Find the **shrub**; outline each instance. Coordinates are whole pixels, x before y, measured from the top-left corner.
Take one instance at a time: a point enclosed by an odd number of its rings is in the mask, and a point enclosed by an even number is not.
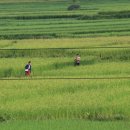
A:
[[[70,5],[68,8],[68,10],[72,11],[70,10],[76,10],[80,9],[80,5]]]

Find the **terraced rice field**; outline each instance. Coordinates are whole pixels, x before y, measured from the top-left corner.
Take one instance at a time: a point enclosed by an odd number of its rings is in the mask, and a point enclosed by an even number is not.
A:
[[[130,13],[129,9],[130,5],[130,1],[126,0],[109,1],[105,0],[101,1],[97,0],[88,1],[84,0],[80,1],[81,10],[71,11],[66,10],[72,2],[59,0],[37,0],[26,0],[22,1],[16,0],[6,1],[0,0],[0,130],[34,130],[75,130],[87,130],[130,130],[130,102],[130,66],[130,29],[129,25],[130,21]],[[32,63],[32,72],[30,77],[25,77],[24,66],[30,59]],[[81,58],[81,66],[74,66],[74,58],[76,54],[80,54]]]
[[[0,38],[3,39],[10,39],[39,38],[50,38],[73,37],[93,37],[98,36],[125,35],[129,35],[130,33],[130,27],[129,22],[130,24],[129,14],[130,16],[129,7],[130,3],[128,0],[124,0],[123,3],[121,0],[115,1],[110,0],[109,2],[105,0],[103,1],[98,1],[100,0],[94,1],[94,0],[86,2],[85,0],[81,0],[80,2],[81,6],[81,9],[76,11],[68,11],[67,9],[70,4],[72,4],[72,2],[68,1],[45,1],[43,0],[43,3],[39,2],[19,3],[11,2],[13,3],[2,3],[0,6]]]

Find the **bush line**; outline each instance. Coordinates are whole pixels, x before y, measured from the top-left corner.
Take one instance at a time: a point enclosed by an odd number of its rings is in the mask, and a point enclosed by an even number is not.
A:
[[[68,14],[62,15],[50,15],[34,16],[1,16],[0,19],[10,19],[21,20],[25,20],[40,19],[55,19],[66,18],[64,19],[69,18],[74,18],[80,20],[91,20],[106,19],[117,19],[126,18],[130,18],[130,11],[110,11],[108,12],[99,12],[95,15],[88,15],[76,14],[72,14],[66,15]]]
[[[36,16],[9,16],[5,17],[7,16],[1,17],[0,18],[1,19],[11,19],[22,20],[26,20],[39,19],[53,19],[66,18],[77,18],[82,16],[83,15],[79,15],[75,14],[76,15],[50,15]]]

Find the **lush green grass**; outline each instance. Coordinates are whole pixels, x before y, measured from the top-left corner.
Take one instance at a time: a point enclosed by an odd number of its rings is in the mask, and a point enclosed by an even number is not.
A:
[[[123,35],[130,35],[130,29],[129,31],[130,25],[129,26],[130,18],[130,13],[129,11],[130,3],[128,0],[120,1],[122,0],[114,1],[113,0],[107,1],[98,1],[100,0],[92,1],[87,1],[81,0],[80,5],[81,3],[81,9],[76,11],[67,11],[67,7],[72,3],[69,1],[47,1],[42,3],[37,2],[21,3],[6,3],[0,4],[0,39],[15,39],[38,38],[46,38],[69,37],[81,37],[100,36]],[[127,11],[123,13],[118,12],[121,11]],[[107,14],[103,13],[105,12],[109,12]],[[117,11],[112,13],[111,12],[111,11]]]
[[[129,47],[130,45],[129,37],[125,36],[121,37],[106,37],[108,38],[103,37],[97,38],[67,39],[63,39],[29,40],[4,40],[0,42],[0,45],[1,49],[7,48],[8,49],[18,49],[22,48],[24,50],[0,50],[0,57],[4,57],[0,61],[0,77],[19,77],[24,76],[24,67],[27,61],[30,60],[32,61],[32,65],[33,69],[32,72],[32,76],[53,77],[104,77],[119,76],[117,77],[125,76],[129,76],[130,74],[129,69],[130,49],[124,48],[115,48],[111,49],[107,48],[89,49],[79,49],[78,48],[97,47]],[[78,52],[81,56],[81,66],[77,68],[78,67],[74,67],[74,57]],[[58,49],[44,49],[46,48],[60,48]],[[78,49],[65,49],[66,48],[76,48]],[[38,51],[34,49],[39,48]],[[25,50],[28,48],[30,50]],[[30,49],[33,48],[34,50]],[[15,58],[18,57],[20,58]]]
[[[110,49],[112,48],[84,49],[79,49],[78,48],[97,47],[129,47],[130,45],[129,37],[125,36],[121,37],[106,37],[108,38],[102,37],[98,38],[64,39],[57,39],[35,40],[4,40],[0,42],[0,45],[1,49],[18,49],[22,48],[24,50],[0,50],[0,57],[4,57],[0,61],[0,77],[19,77],[24,76],[24,67],[27,61],[30,60],[32,61],[33,70],[32,71],[32,76],[53,77],[61,77],[61,73],[63,78],[64,77],[103,77],[120,76],[118,77],[124,76],[128,76],[130,75],[129,68],[130,49],[124,48],[116,48]],[[81,66],[77,69],[74,65],[74,57],[78,52],[81,56]],[[46,48],[60,48],[58,49],[44,49]],[[78,49],[71,49],[72,48],[76,48]],[[30,50],[25,50],[28,48]],[[38,48],[40,49],[36,50],[34,50]],[[64,49],[66,48],[71,48],[69,49]],[[16,59],[14,59],[15,56]]]
[[[1,93],[0,103],[1,105],[0,113],[3,120],[14,119],[34,119],[32,120],[41,119],[60,119],[68,118],[66,119],[76,118],[80,119],[103,120],[120,120],[129,119],[130,115],[129,110],[129,84],[130,84],[129,80],[122,80],[117,80],[53,80],[37,80],[9,81],[0,81]],[[129,68],[129,49],[120,49],[118,48],[113,50],[109,49],[103,49],[81,50],[79,52],[83,54],[81,64],[78,68],[73,66],[73,57],[75,53],[76,55],[78,49],[74,51],[70,50],[65,51],[61,50],[61,53],[57,53],[57,50],[55,50],[56,58],[52,55],[54,51],[53,49],[51,53],[47,50],[43,58],[34,58],[29,57],[25,56],[27,58],[2,58],[0,61],[1,77],[16,77],[24,75],[24,66],[27,61],[31,59],[33,67],[32,76],[49,77],[112,77],[119,77],[126,76],[126,77],[130,75]],[[69,47],[70,48],[79,46],[82,47],[95,46],[96,44],[96,40],[98,41],[97,46],[119,46],[121,47],[129,45],[129,41],[128,37],[112,37],[112,39],[108,37],[108,38],[81,39],[77,39],[76,46],[75,43],[76,39],[70,39],[73,44],[68,46],[68,43],[69,39],[62,39],[64,44],[60,45],[60,40],[55,38],[54,43],[54,49],[56,44],[58,48],[62,48]],[[1,43],[1,46],[9,48],[19,48],[20,45],[15,44],[21,42],[29,42],[32,40],[23,40],[21,41],[4,41],[7,46]],[[44,45],[47,41],[50,45],[52,40],[39,40],[39,48],[46,48],[50,46]],[[36,43],[34,42],[32,48],[37,48]],[[80,41],[82,41],[84,45],[80,46],[80,45]],[[31,46],[27,43],[28,48]],[[15,42],[11,45],[10,42]],[[37,52],[36,55],[38,57],[39,55]],[[32,54],[33,50],[30,50]],[[125,44],[122,42],[125,41]],[[92,42],[92,45],[89,43]]]
[[[5,20],[1,20],[1,29],[0,33],[1,39],[13,39],[21,38],[19,39],[28,38],[48,38],[67,37],[79,37],[96,36],[100,36],[123,35],[129,35],[129,27],[130,29],[129,22],[130,22],[129,19],[125,20],[127,19],[119,20],[120,19],[112,20],[96,20],[95,22],[91,21],[81,20],[72,20],[70,19],[66,20],[62,20],[58,19],[56,20],[51,20],[51,22],[46,23],[47,20]]]
[[[129,130],[130,127],[130,123],[126,122],[90,122],[82,120],[52,120],[46,121],[47,120],[43,121],[18,121],[6,123],[0,125],[0,130],[87,130],[85,129],[90,130]]]
[[[30,77],[21,79],[24,75],[24,67],[28,60],[32,60],[32,77],[64,77],[73,78],[77,77],[81,78],[90,77],[126,77],[130,76],[130,48],[116,48],[81,49],[79,48],[96,47],[130,47],[130,41],[129,37],[130,33],[130,10],[130,0],[102,0],[90,0],[92,1],[80,0],[81,9],[74,11],[67,11],[67,7],[73,2],[58,0],[37,0],[25,0],[21,1],[17,0],[0,0],[0,39],[7,39],[5,40],[0,40],[0,66],[0,77],[9,78],[5,80],[0,80],[0,123],[0,129],[4,130],[13,129],[26,130],[31,130],[35,129],[39,130],[43,129],[66,130],[79,130],[84,129],[93,130],[127,130],[130,128],[130,124],[125,122],[91,122],[87,120],[101,121],[130,120],[130,93],[130,79],[104,79],[75,80],[69,79],[35,80]],[[81,56],[81,66],[75,68],[73,64],[74,57],[78,52]],[[30,38],[34,38],[29,40],[16,40],[19,39],[28,39]],[[41,39],[43,38],[56,38],[54,39]],[[16,77],[16,79],[10,80],[8,79]],[[17,80],[18,76],[21,80]],[[54,48],[52,49],[45,49],[47,48]],[[38,40],[35,38],[41,38]]]
[[[23,77],[24,75],[24,67],[26,63],[30,60],[32,61],[32,77],[75,77],[117,77],[121,77],[126,76],[124,77],[130,76],[130,71],[129,67],[130,63],[128,59],[128,61],[119,61],[120,59],[115,62],[113,58],[113,60],[106,60],[96,59],[99,57],[93,57],[89,56],[87,57],[82,57],[81,64],[81,66],[77,67],[74,66],[74,61],[73,57],[71,58],[62,58],[64,57],[58,58],[15,58],[4,58],[0,60],[0,77]]]
[[[30,2],[44,2],[48,1],[52,2],[57,1],[66,1],[64,0],[21,0],[23,1],[19,0],[0,0],[0,3],[17,3],[21,2],[19,3]]]
[[[28,49],[45,48],[79,48],[96,47],[130,47],[130,40],[129,36],[114,36],[116,37],[110,36],[112,37],[105,37],[87,38],[74,38],[52,39],[39,39],[21,40],[0,40],[0,49]]]
[[[117,80],[28,80],[16,81],[18,80],[10,81],[11,80],[4,81],[0,81],[0,105],[1,103],[0,112],[0,116],[4,121],[8,120],[31,119],[35,120],[50,119],[72,119],[72,118],[96,120],[126,120],[130,118],[130,110],[129,112],[130,107],[129,103],[130,95],[129,96],[130,88],[130,80],[122,80]]]

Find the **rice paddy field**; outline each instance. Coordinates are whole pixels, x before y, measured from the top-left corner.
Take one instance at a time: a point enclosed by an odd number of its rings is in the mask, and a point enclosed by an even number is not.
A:
[[[80,10],[72,11],[67,10],[68,6],[72,4],[72,1],[62,0],[57,0],[59,1],[53,0],[49,1],[41,0],[38,1],[34,0],[31,1],[27,0],[20,2],[20,0],[13,0],[6,2],[8,0],[0,0],[1,4],[0,5],[0,39],[10,39],[45,38],[56,38],[73,37],[77,38],[78,37],[84,37],[107,36],[111,36],[116,35],[114,36],[130,35],[130,13],[129,9],[130,1],[128,0],[102,0],[104,1],[96,0],[88,1],[84,0],[80,0],[80,4],[81,6]]]
[[[0,0],[0,130],[87,130],[130,130],[130,44],[130,0],[90,0],[82,0],[75,2],[81,6],[79,10],[68,11],[67,9],[73,2],[69,0],[15,0]],[[32,72],[30,77],[26,77],[24,72],[25,66],[30,59],[32,63]],[[74,66],[74,60],[76,54],[80,54],[81,58],[81,62],[80,66]]]

